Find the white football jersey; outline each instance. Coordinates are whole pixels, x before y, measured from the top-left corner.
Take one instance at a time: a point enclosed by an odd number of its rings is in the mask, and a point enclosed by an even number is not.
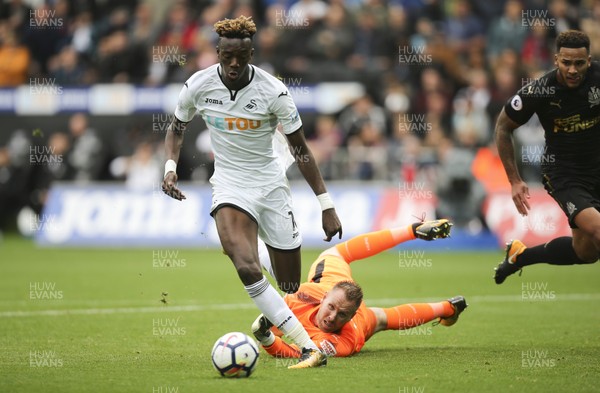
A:
[[[210,132],[212,148],[215,156],[215,171],[210,181],[214,185],[236,185],[242,187],[250,187],[267,185],[281,180],[285,173],[278,161],[273,148],[273,136],[276,131],[277,124],[281,123],[283,132],[287,135],[298,130],[302,124],[297,108],[286,86],[279,80],[260,68],[250,65],[249,75],[250,83],[245,87],[236,91],[230,91],[220,79],[220,65],[216,64],[192,75],[186,82],[180,93],[175,115],[182,122],[190,122],[197,112],[202,116]]]

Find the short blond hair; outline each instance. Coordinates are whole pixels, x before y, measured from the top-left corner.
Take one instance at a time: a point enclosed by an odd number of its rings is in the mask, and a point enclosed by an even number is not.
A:
[[[361,287],[356,282],[348,280],[349,281],[341,281],[336,283],[333,288],[334,289],[338,288],[344,292],[347,300],[355,305],[355,308],[358,309],[363,299],[363,292]]]

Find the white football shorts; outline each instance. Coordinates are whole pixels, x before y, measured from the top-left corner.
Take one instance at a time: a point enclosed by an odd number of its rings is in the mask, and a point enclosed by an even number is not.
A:
[[[282,250],[291,250],[301,246],[302,238],[293,213],[291,193],[286,178],[279,182],[265,186],[243,188],[218,185],[213,185],[211,213],[214,217],[215,209],[223,206],[232,205],[250,216],[258,225],[258,236],[269,246]]]

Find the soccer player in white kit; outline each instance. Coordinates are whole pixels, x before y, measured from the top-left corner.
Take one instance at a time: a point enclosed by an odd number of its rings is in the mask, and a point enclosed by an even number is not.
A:
[[[276,290],[263,275],[258,255],[257,240],[259,236],[266,243],[278,285],[284,292],[295,293],[300,285],[301,265],[300,245],[302,240],[295,221],[291,204],[291,194],[284,169],[273,150],[273,137],[279,123],[292,149],[299,169],[321,204],[325,241],[329,241],[337,234],[342,237],[342,227],[313,156],[306,143],[299,114],[286,86],[279,80],[266,72],[250,64],[254,50],[252,40],[257,28],[251,18],[241,16],[235,19],[227,19],[217,22],[214,26],[219,37],[217,47],[219,63],[197,72],[187,80],[181,91],[174,118],[166,133],[165,144],[167,160],[162,190],[174,199],[182,200],[186,197],[177,187],[176,167],[186,125],[199,112],[209,128],[215,159],[215,171],[210,180],[213,188],[213,198],[211,210],[224,251],[230,257],[248,294],[267,318],[303,350],[299,363],[289,368],[319,367],[326,364],[326,358],[312,341],[304,328]]]

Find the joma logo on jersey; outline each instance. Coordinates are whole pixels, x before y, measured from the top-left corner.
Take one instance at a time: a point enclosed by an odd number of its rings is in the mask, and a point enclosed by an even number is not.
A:
[[[220,130],[239,131],[244,131],[250,129],[257,129],[261,126],[262,120],[256,120],[232,117],[224,118],[212,116],[207,115],[205,120],[207,124],[209,124]]]
[[[223,102],[221,100],[210,98],[206,98],[205,101],[205,103],[210,104],[214,104],[223,105]]]

